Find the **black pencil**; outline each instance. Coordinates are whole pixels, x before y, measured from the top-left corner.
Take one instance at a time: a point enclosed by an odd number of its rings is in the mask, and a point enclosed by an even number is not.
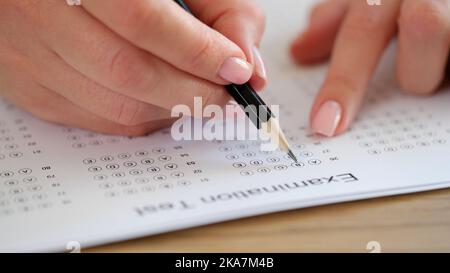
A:
[[[298,162],[287,141],[275,117],[269,108],[252,87],[249,83],[246,83],[241,85],[233,84],[226,85],[225,87],[228,92],[239,105],[244,109],[247,116],[255,125],[257,129],[265,131],[272,139],[277,137],[276,141],[281,149],[285,151],[295,162]],[[181,6],[185,10],[194,16],[194,15],[183,0],[175,0],[175,2]]]

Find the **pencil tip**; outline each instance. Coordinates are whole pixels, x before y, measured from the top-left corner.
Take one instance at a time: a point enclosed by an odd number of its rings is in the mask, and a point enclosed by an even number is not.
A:
[[[292,151],[293,150],[289,150],[288,152],[288,156],[297,163],[298,163],[298,161],[296,157]]]

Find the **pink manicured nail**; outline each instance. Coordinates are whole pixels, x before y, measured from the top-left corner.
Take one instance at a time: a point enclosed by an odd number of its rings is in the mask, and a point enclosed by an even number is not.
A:
[[[265,81],[267,78],[267,74],[266,70],[265,65],[260,52],[258,48],[257,47],[253,47],[254,60],[255,70],[255,74],[259,77]]]
[[[218,73],[221,78],[229,82],[236,84],[243,84],[247,82],[251,77],[253,72],[253,68],[251,64],[242,59],[235,57],[229,57],[223,64],[221,68]]]
[[[312,124],[312,129],[314,133],[330,137],[334,136],[335,133],[340,121],[341,121],[342,111],[340,104],[335,101],[327,101],[323,103],[316,115],[313,119]]]

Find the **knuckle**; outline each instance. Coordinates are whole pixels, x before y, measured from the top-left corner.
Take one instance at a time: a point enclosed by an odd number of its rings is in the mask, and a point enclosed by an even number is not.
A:
[[[188,57],[186,64],[188,67],[194,71],[201,69],[201,67],[205,66],[208,62],[209,57],[214,50],[213,48],[214,46],[213,38],[211,37],[211,33],[205,29],[203,29],[198,37],[202,37],[192,49],[192,53],[187,55]]]
[[[158,29],[159,26],[163,24],[164,14],[161,10],[159,1],[152,1],[148,2],[139,0],[130,0],[128,6],[128,10],[124,14],[122,19],[122,23],[125,28],[132,39],[137,41],[142,40],[144,33],[148,33],[149,30],[154,29]]]
[[[408,5],[404,5],[400,13],[399,22],[400,30],[405,32],[408,35],[419,38],[425,38],[436,35],[438,33],[442,33],[448,30],[449,26],[449,21],[448,16],[439,5],[439,4],[434,1],[413,1]]]
[[[142,84],[144,75],[140,65],[140,61],[141,61],[135,52],[127,47],[120,47],[120,48],[112,52],[108,63],[110,76],[112,80],[114,86],[115,86],[122,90],[134,89]]]
[[[330,76],[326,81],[324,85],[324,88],[333,88],[333,90],[342,90],[342,92],[350,93],[351,95],[355,95],[355,96],[360,94],[362,90],[351,76],[349,76],[341,74],[337,74],[337,75]]]
[[[110,100],[108,114],[111,118],[113,122],[126,126],[135,126],[140,124],[139,115],[144,103],[120,94],[115,95],[117,96],[112,96]]]
[[[205,93],[203,96],[202,104],[203,108],[209,105],[216,105],[220,107],[224,107],[230,100],[229,96],[222,88],[218,87],[216,88],[210,88],[209,90],[205,91]]]

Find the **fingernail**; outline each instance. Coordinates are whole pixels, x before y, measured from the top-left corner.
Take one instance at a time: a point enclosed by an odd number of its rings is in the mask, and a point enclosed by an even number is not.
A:
[[[255,45],[253,48],[254,58],[254,60],[255,74],[260,78],[265,81],[266,81],[267,77],[267,74],[265,65],[260,52],[258,48]]]
[[[323,103],[313,120],[312,125],[312,129],[314,133],[330,137],[334,136],[335,133],[341,119],[342,113],[342,108],[338,102],[334,101],[327,101]]]
[[[218,75],[226,81],[236,84],[243,84],[247,82],[251,77],[253,73],[253,68],[251,64],[242,59],[235,57],[230,57],[225,61],[219,71]]]

